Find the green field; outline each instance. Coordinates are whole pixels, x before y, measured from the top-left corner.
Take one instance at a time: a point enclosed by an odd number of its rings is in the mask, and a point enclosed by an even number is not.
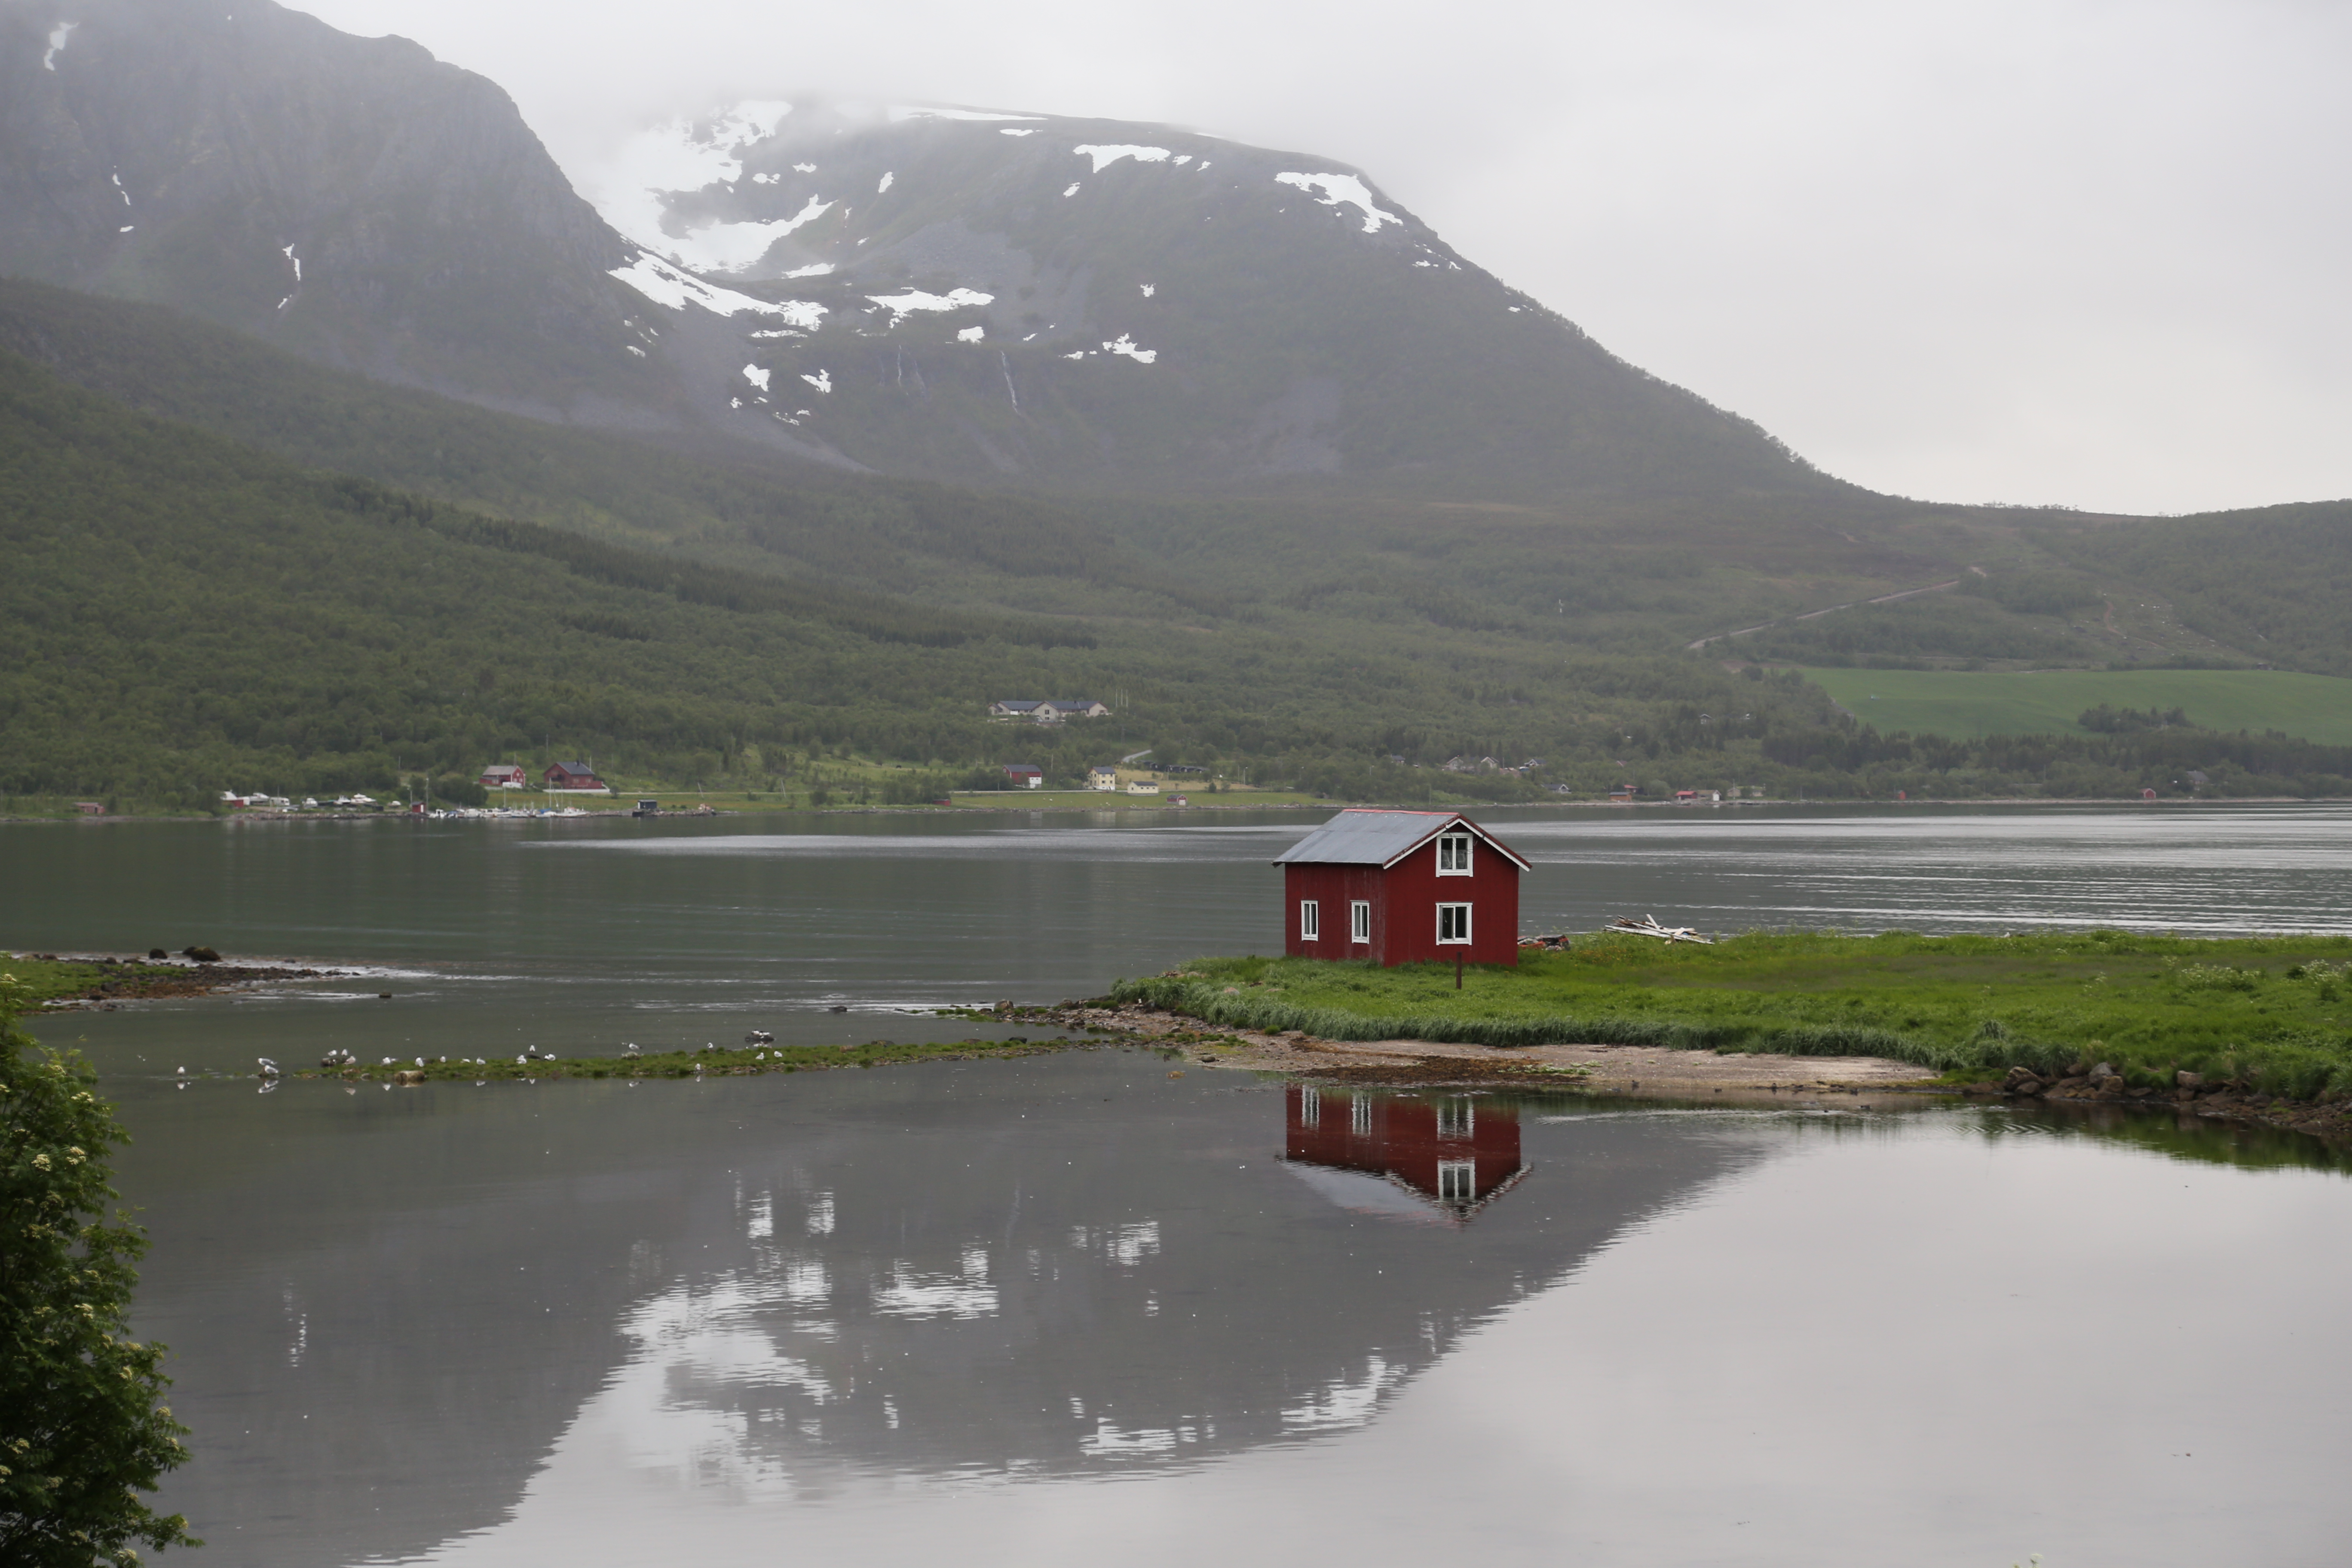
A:
[[[2352,744],[2352,679],[2308,674],[2259,670],[2059,670],[2027,672],[1907,671],[1817,668],[1805,673],[1838,703],[1884,733],[1901,731],[1969,739],[1991,734],[2085,733],[2076,722],[2079,714],[2103,702],[2118,709],[2181,709],[2197,727],[2223,731],[2275,730],[2323,744]]]
[[[2108,1061],[2136,1086],[2169,1088],[2181,1069],[2301,1097],[2352,1089],[2352,937],[2313,936],[2199,940],[2112,931],[2001,937],[1749,932],[1708,945],[1669,944],[1609,932],[1577,938],[1570,951],[1525,952],[1517,967],[1477,966],[1456,991],[1454,966],[1257,958],[1202,959],[1175,973],[1117,984],[1114,1000],[1144,1002],[1228,1028],[1298,1029],[1330,1039],[1413,1038],[1512,1047],[1543,1044],[1632,1044],[1718,1051],[1885,1057],[1963,1078],[1987,1077],[2015,1064],[2051,1073]]]

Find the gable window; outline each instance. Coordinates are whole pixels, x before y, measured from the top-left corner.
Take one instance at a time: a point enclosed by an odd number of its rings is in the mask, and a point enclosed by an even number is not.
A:
[[[1448,833],[1437,838],[1437,873],[1442,876],[1472,875],[1472,836],[1465,833]]]
[[[1438,924],[1437,942],[1441,944],[1467,944],[1471,942],[1471,904],[1462,903],[1441,903],[1436,906]]]
[[[1321,1097],[1318,1091],[1311,1088],[1301,1090],[1299,1104],[1299,1124],[1303,1127],[1314,1127],[1319,1125],[1321,1106]]]
[[[1371,907],[1369,900],[1352,900],[1350,904],[1350,942],[1359,944],[1369,943],[1370,940],[1370,921]]]
[[[1440,1161],[1437,1165],[1438,1194],[1441,1201],[1451,1204],[1467,1204],[1475,1201],[1475,1161]]]
[[[1441,1100],[1436,1108],[1436,1135],[1442,1139],[1458,1139],[1473,1137],[1475,1129],[1473,1102],[1467,1097]]]
[[[1371,1095],[1359,1093],[1351,1097],[1351,1132],[1358,1136],[1369,1136],[1372,1131],[1373,1101]]]
[[[1319,903],[1316,900],[1301,900],[1299,906],[1299,930],[1300,939],[1305,942],[1312,942],[1319,940]]]

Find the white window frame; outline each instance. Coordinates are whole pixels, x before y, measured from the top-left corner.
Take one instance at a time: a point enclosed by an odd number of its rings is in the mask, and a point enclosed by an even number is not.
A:
[[[1359,1137],[1370,1135],[1373,1130],[1373,1097],[1368,1094],[1358,1093],[1351,1096],[1350,1115],[1350,1130],[1352,1134]]]
[[[1469,1204],[1475,1200],[1475,1160],[1438,1161],[1437,1169],[1438,1195],[1441,1202],[1454,1204]]]
[[[1467,1139],[1475,1136],[1475,1102],[1466,1097],[1441,1100],[1436,1108],[1436,1136],[1442,1139]]]
[[[1472,942],[1472,904],[1465,902],[1442,902],[1437,905],[1437,942],[1441,945],[1469,945]],[[1458,935],[1446,935],[1448,911],[1459,911]]]
[[[1319,942],[1319,901],[1315,900],[1301,900],[1299,903],[1299,933],[1301,942]]]
[[[1437,876],[1474,876],[1472,844],[1475,836],[1467,833],[1449,832],[1439,836],[1437,839]]]
[[[1370,938],[1370,918],[1371,905],[1370,900],[1358,900],[1350,901],[1350,942],[1356,944],[1369,944]]]
[[[1301,1089],[1299,1107],[1299,1124],[1303,1129],[1319,1126],[1322,1100],[1319,1090],[1312,1088]]]

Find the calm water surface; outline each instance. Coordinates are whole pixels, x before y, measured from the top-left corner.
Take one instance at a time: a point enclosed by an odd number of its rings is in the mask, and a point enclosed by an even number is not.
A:
[[[2124,1119],[2102,1129],[1986,1110],[1730,1111],[1502,1097],[1318,1097],[1129,1051],[742,1080],[380,1088],[169,1079],[170,1068],[302,1059],[334,1043],[373,1055],[695,1043],[755,1024],[803,1040],[968,1031],[906,1010],[932,1002],[1092,994],[1114,975],[1277,942],[1271,857],[1312,817],[1217,817],[1198,825],[1104,817],[785,819],[780,823],[48,826],[0,829],[0,947],[120,952],[192,942],[366,966],[364,976],[274,994],[47,1019],[47,1038],[83,1038],[136,1134],[120,1178],[153,1232],[140,1328],[167,1342],[196,1454],[169,1489],[223,1563],[666,1563],[686,1561],[1286,1563],[1307,1558],[1621,1563],[2312,1563],[2341,1559],[2352,1193],[2332,1155],[2297,1142]],[[1582,928],[1630,910],[1701,924],[2011,929],[2050,923],[2352,931],[2352,813],[2169,810],[1491,817],[1530,858],[1528,929]]]

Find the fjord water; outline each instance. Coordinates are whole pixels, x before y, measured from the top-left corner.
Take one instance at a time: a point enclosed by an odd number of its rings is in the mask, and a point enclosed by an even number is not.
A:
[[[1466,1214],[1367,1130],[1354,1156],[1297,1160],[1299,1104],[1278,1086],[1130,1050],[748,1079],[349,1089],[336,1082],[171,1081],[171,1069],[302,1061],[331,1043],[376,1056],[698,1043],[755,1024],[805,1041],[969,1033],[919,1004],[1092,994],[1113,976],[1277,941],[1270,857],[1313,817],[1104,816],[579,824],[119,825],[0,830],[0,946],[117,952],[194,942],[366,968],[284,993],[40,1019],[51,1041],[84,1040],[134,1132],[119,1180],[153,1233],[138,1328],[167,1342],[196,1458],[166,1490],[224,1563],[646,1563],[755,1555],[800,1561],[1270,1562],[1309,1554],[1618,1563],[2305,1563],[2329,1560],[2352,1516],[2338,1480],[2352,1361],[2335,1321],[2352,1282],[2352,1192],[2329,1154],[2299,1142],[2128,1120],[2100,1129],[1982,1108],[1890,1114],[1592,1104],[1574,1097],[1422,1097],[1507,1143],[1522,1170]],[[1588,927],[1622,911],[1698,923],[2011,928],[2050,922],[2352,931],[2351,815],[2336,809],[1488,816],[1531,857],[1528,929]],[[1382,1097],[1330,1094],[1326,1130],[1384,1127]]]

